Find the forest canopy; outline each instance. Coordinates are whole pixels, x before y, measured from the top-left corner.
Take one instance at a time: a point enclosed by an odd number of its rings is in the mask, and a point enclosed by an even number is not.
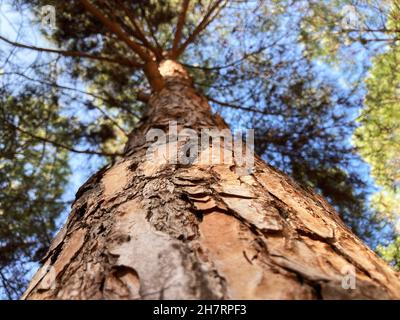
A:
[[[232,128],[253,128],[255,132],[255,150],[262,158],[300,183],[320,193],[335,207],[343,220],[359,237],[396,268],[400,268],[400,98],[399,48],[400,24],[400,1],[302,0],[231,0],[142,0],[138,1],[78,0],[71,1],[45,0],[5,0],[0,3],[0,285],[0,297],[17,299],[24,290],[31,274],[45,253],[56,231],[62,226],[79,186],[103,165],[116,160],[122,153],[130,132],[143,114],[150,88],[159,86],[158,77],[149,77],[152,59],[158,61],[168,58],[178,59],[191,73],[196,87],[208,98],[214,112],[219,113]],[[55,20],[48,18],[53,9]],[[147,60],[146,68],[140,63]]]

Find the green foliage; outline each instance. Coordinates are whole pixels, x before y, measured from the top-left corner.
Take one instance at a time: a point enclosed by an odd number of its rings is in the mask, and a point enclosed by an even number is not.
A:
[[[378,246],[377,250],[385,260],[389,261],[392,266],[399,271],[400,271],[400,237],[398,236],[392,243],[387,246],[381,246],[383,245]]]
[[[400,92],[398,88],[400,84],[400,68],[399,64],[400,58],[400,48],[396,47],[374,59],[374,66],[369,77],[366,82],[368,90],[366,98],[366,107],[363,111],[359,120],[362,125],[356,132],[357,144],[362,151],[363,156],[372,165],[372,173],[378,183],[383,186],[390,187],[395,185],[400,179],[399,165],[400,143]]]
[[[300,19],[300,40],[304,46],[306,57],[313,59],[326,60],[334,65],[352,69],[353,61],[362,48],[367,50],[363,52],[371,55],[380,52],[373,60],[373,66],[365,83],[367,91],[364,108],[358,120],[360,124],[354,135],[354,143],[363,158],[371,167],[372,176],[381,190],[375,193],[368,203],[366,195],[355,194],[351,191],[353,183],[345,183],[350,189],[343,193],[348,200],[330,201],[339,207],[339,212],[347,212],[343,207],[343,203],[352,203],[351,214],[347,216],[358,224],[363,210],[362,206],[369,204],[370,221],[382,224],[393,230],[394,235],[399,234],[395,226],[400,224],[399,190],[400,182],[400,143],[399,66],[399,56],[400,52],[398,44],[400,20],[400,2],[396,0],[381,1],[369,0],[362,1],[339,0],[335,1],[309,1],[305,5],[303,19]],[[398,246],[394,244],[388,246],[387,250],[381,245],[378,250],[387,258],[396,256],[393,252]],[[395,265],[399,260],[389,260]],[[332,197],[321,190],[326,197]],[[348,220],[347,224],[354,225]],[[358,202],[359,206],[353,206]],[[348,202],[351,198],[355,200]]]
[[[386,30],[391,29],[391,25],[385,25],[388,16],[393,7],[397,6],[397,0],[341,0],[323,1],[313,0],[302,4],[303,6],[304,17],[301,21],[301,25],[300,40],[306,48],[307,55],[311,58],[319,58],[329,62],[340,63],[344,60],[351,60],[353,55],[349,56],[344,49],[351,49],[356,52],[361,50],[359,45],[367,47],[375,46],[377,43],[389,41],[390,43],[390,38],[386,36]]]
[[[24,274],[29,270],[20,263],[24,261],[36,261],[41,258],[50,242],[56,227],[55,221],[65,207],[62,196],[70,174],[68,166],[68,152],[43,141],[37,139],[16,129],[16,125],[20,129],[42,137],[63,136],[69,121],[57,114],[57,105],[51,98],[42,100],[25,93],[16,97],[4,91],[1,93],[0,110],[0,119],[2,128],[0,134],[0,271],[1,275],[0,282],[10,297],[17,297],[21,292],[21,287],[25,281]]]
[[[372,206],[376,211],[379,218],[388,220],[395,224],[399,224],[400,218],[400,116],[400,86],[399,65],[400,51],[398,46],[392,48],[387,52],[376,57],[369,77],[366,81],[368,92],[366,99],[366,106],[359,117],[360,125],[355,134],[355,143],[363,157],[371,166],[372,175],[381,189],[372,197]],[[393,253],[399,246],[395,244],[391,244],[386,248],[380,246],[380,252],[393,263],[398,263],[398,255]]]

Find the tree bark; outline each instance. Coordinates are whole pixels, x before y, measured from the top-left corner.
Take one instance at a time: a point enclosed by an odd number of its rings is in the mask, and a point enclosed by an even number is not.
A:
[[[160,72],[165,82],[164,88],[150,97],[147,114],[131,134],[123,157],[111,166],[103,168],[85,183],[78,192],[68,220],[55,239],[24,295],[23,299],[359,299],[400,298],[400,277],[347,228],[334,210],[322,197],[292,181],[289,177],[268,165],[256,156],[253,173],[246,175],[239,174],[240,167],[234,154],[231,162],[218,164],[171,164],[168,160],[151,161],[146,155],[150,142],[146,142],[146,135],[151,128],[167,129],[170,121],[176,121],[179,128],[192,128],[198,132],[202,129],[227,129],[226,123],[217,115],[212,115],[207,99],[194,89],[184,67],[168,59],[161,64]],[[182,153],[182,144],[177,143],[178,150]]]

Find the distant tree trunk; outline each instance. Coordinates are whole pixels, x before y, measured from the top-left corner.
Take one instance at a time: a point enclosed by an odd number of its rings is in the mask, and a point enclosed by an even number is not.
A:
[[[171,164],[166,161],[151,161],[145,156],[150,142],[146,142],[146,134],[152,128],[168,130],[169,121],[177,121],[179,128],[186,127],[199,131],[203,128],[226,129],[226,123],[218,116],[213,116],[207,100],[194,89],[185,70],[177,63],[167,60],[161,64],[160,70],[165,82],[165,88],[152,95],[149,101],[147,114],[132,134],[127,145],[125,156],[112,165],[101,170],[81,187],[67,222],[55,239],[23,298],[31,299],[307,299],[400,298],[400,277],[366,246],[346,227],[332,207],[317,194],[294,183],[289,177],[266,164],[256,156],[253,173],[248,175],[237,174],[240,167],[236,162],[210,165],[196,164]]]

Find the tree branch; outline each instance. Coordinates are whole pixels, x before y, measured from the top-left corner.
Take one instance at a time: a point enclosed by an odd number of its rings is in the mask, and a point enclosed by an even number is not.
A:
[[[88,0],[79,0],[85,8],[98,19],[113,33],[122,41],[128,45],[145,63],[143,70],[152,88],[156,91],[160,91],[164,86],[164,80],[159,72],[158,67],[152,56],[139,44],[134,41],[123,31],[119,25],[110,20]]]
[[[208,101],[215,103],[221,106],[230,108],[235,109],[242,110],[255,113],[266,115],[280,115],[280,113],[277,113],[277,114],[265,111],[243,106],[233,104],[226,102],[220,101],[208,96],[206,97]]]
[[[150,35],[157,47],[160,52],[160,57],[156,57],[160,60],[159,61],[163,60],[163,49],[161,45],[159,43],[156,36],[154,31],[143,9],[143,17],[148,27],[150,34]]]
[[[39,47],[34,46],[12,41],[0,35],[0,40],[1,40],[13,46],[18,47],[25,49],[28,49],[41,52],[56,53],[64,56],[71,57],[79,57],[86,58],[94,60],[104,61],[132,67],[139,68],[143,67],[143,65],[123,58],[117,59],[101,56],[96,56],[82,52],[78,51],[74,51],[54,49]]]
[[[110,104],[118,104],[118,101],[115,100],[108,97],[101,96],[97,94],[74,88],[43,80],[39,79],[32,78],[23,73],[15,72],[2,72],[4,73],[0,73],[0,75],[14,75],[18,76],[23,77],[28,80],[33,82],[37,82],[43,84],[63,90],[65,90],[77,92],[94,98]],[[131,110],[117,106],[117,108],[119,108],[127,112],[131,115],[140,120],[140,116]],[[118,128],[122,131],[124,131],[119,125]],[[100,108],[96,106],[95,106],[98,110]],[[117,125],[116,122],[115,125]]]
[[[122,154],[117,153],[111,153],[113,154],[96,151],[90,150],[81,150],[70,147],[47,138],[38,136],[21,128],[6,120],[6,124],[18,131],[34,139],[45,142],[49,143],[57,147],[59,147],[75,153],[85,154],[89,154],[103,156],[109,156],[114,157]]]
[[[206,71],[212,71],[225,69],[236,65],[239,64],[244,61],[248,58],[261,53],[267,49],[268,48],[272,47],[277,41],[275,41],[273,45],[265,46],[261,47],[256,50],[249,53],[245,53],[242,57],[236,60],[225,65],[219,66],[208,67],[191,65],[183,63],[182,65],[187,68],[198,69]]]
[[[189,36],[185,42],[178,48],[172,56],[173,60],[179,57],[184,51],[188,45],[192,43],[201,32],[213,21],[222,9],[226,4],[228,2],[221,0],[217,0],[211,7],[207,13],[205,15],[202,20],[199,24]],[[216,12],[212,17],[212,15],[216,10]],[[220,6],[221,2],[223,4]]]
[[[182,33],[186,18],[186,14],[189,6],[190,0],[183,0],[182,3],[181,13],[180,13],[176,27],[175,34],[173,42],[172,51],[172,55],[174,55],[179,47],[182,35]]]
[[[143,45],[151,50],[157,58],[157,59],[162,60],[162,49],[154,37],[153,38],[155,41],[156,47],[155,47],[147,40],[146,36],[142,30],[142,29],[136,20],[131,11],[121,0],[117,0],[117,1],[119,5],[123,10],[127,16],[133,27],[132,34],[139,40],[143,43]]]
[[[122,41],[126,43],[144,62],[148,62],[152,60],[152,58],[139,44],[134,41],[122,30],[120,26],[112,21],[108,18],[89,1],[87,0],[79,0],[86,9],[89,12],[99,20],[113,33]]]

